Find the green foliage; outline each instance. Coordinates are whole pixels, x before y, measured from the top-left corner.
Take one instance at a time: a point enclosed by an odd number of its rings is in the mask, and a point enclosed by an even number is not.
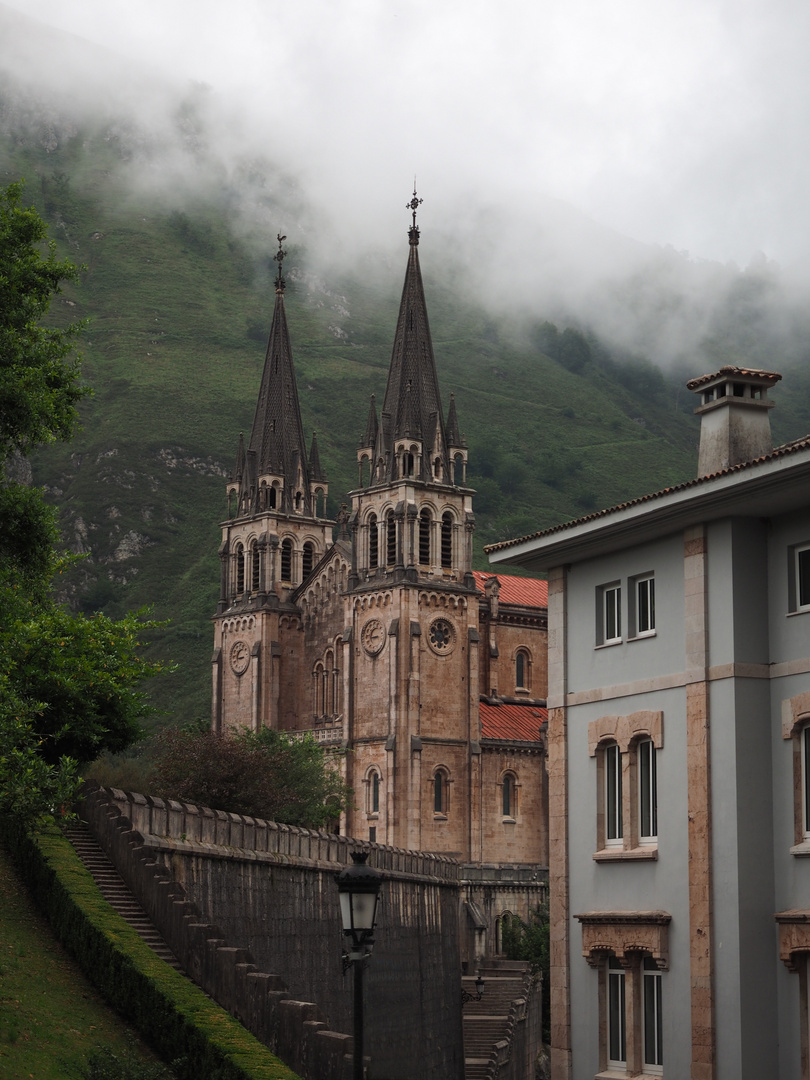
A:
[[[92,878],[65,837],[53,825],[33,837],[11,821],[0,818],[0,832],[26,882],[50,922],[55,934],[114,1008],[134,1024],[164,1060],[171,1061],[178,1080],[300,1080],[297,1076],[192,982],[160,960],[139,935],[105,902]]]
[[[54,512],[43,503],[42,492],[7,481],[0,488],[0,732],[0,810],[31,818],[69,805],[78,782],[78,764],[92,760],[102,749],[121,750],[138,738],[147,700],[137,688],[144,678],[163,669],[141,659],[139,634],[155,625],[134,614],[117,621],[98,615],[88,618],[72,614],[53,600],[52,581],[67,565],[56,554],[57,532]],[[57,331],[39,325],[62,281],[75,281],[79,269],[68,261],[57,262],[52,243],[45,258],[39,250],[47,231],[36,209],[21,207],[22,184],[13,184],[0,193],[0,483],[8,457],[37,443],[70,437],[77,420],[77,403],[87,392],[79,383],[79,359],[70,357],[79,322]],[[53,182],[56,197],[65,198],[66,180],[57,176]]]
[[[322,748],[309,735],[298,740],[271,729],[263,729],[257,733],[244,731],[225,736],[197,729],[166,729],[156,737],[156,791],[164,797],[283,823],[313,828],[325,826],[346,807],[350,792]]]
[[[21,207],[23,183],[14,183],[0,193],[0,460],[5,460],[13,450],[24,450],[33,445],[70,437],[77,422],[76,404],[89,392],[79,382],[79,359],[70,355],[82,324],[75,323],[63,329],[44,328],[39,324],[48,311],[53,294],[61,292],[61,282],[77,280],[79,269],[68,260],[57,261],[53,242],[49,244],[47,258],[39,250],[46,236],[45,223],[35,209]]]
[[[549,923],[547,906],[540,906],[533,912],[528,923],[523,922],[518,916],[504,915],[502,926],[502,948],[508,960],[529,961],[534,975],[540,975],[542,980],[543,1006],[543,1041],[548,1044],[550,1040],[550,948]]]

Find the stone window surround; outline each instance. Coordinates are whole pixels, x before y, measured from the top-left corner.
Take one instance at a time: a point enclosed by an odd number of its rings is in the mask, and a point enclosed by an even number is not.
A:
[[[792,742],[793,778],[793,806],[794,828],[793,844],[790,849],[793,856],[806,857],[810,856],[810,822],[806,823],[804,810],[806,786],[810,784],[810,771],[805,769],[803,761],[803,750],[804,732],[810,725],[810,691],[782,701],[782,739]]]
[[[604,716],[588,724],[589,756],[597,758],[597,849],[593,856],[596,862],[609,861],[657,859],[657,841],[646,842],[642,845],[639,840],[640,806],[636,748],[643,739],[650,739],[657,751],[663,747],[663,712],[646,710],[622,716]],[[605,766],[603,749],[611,743],[619,747],[622,763],[622,804],[623,836],[622,844],[609,845],[606,839],[605,804]]]
[[[615,1077],[658,1078],[662,1075],[660,1071],[643,1071],[643,962],[645,957],[651,958],[659,971],[667,971],[669,967],[668,930],[672,915],[663,911],[620,911],[598,912],[594,911],[575,915],[582,928],[582,955],[589,965],[599,971],[599,1070],[595,1080],[611,1080]],[[610,1069],[608,1065],[608,992],[607,981],[608,959],[615,955],[626,972],[626,1018],[627,1070]]]
[[[810,1080],[810,1021],[809,1017],[810,999],[810,910],[793,909],[777,913],[775,918],[778,925],[780,957],[789,971],[799,975],[799,998],[801,1074],[802,1080]]]

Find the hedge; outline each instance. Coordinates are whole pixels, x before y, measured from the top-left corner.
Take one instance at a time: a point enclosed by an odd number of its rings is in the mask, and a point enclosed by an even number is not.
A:
[[[170,1062],[180,1080],[301,1080],[298,1076],[187,978],[162,961],[101,895],[95,882],[69,841],[54,824],[29,834],[11,819],[0,818],[0,834],[38,905],[48,919],[55,934],[81,966],[89,979],[121,1015],[127,1018],[163,1059]]]

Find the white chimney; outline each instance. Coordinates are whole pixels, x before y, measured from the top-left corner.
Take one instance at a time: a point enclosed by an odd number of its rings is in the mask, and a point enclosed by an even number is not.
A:
[[[699,377],[688,382],[686,387],[701,396],[701,403],[694,412],[701,416],[701,429],[698,471],[698,476],[706,476],[768,454],[773,450],[769,413],[775,402],[767,400],[767,390],[781,380],[781,375],[774,372],[725,366],[716,373]]]

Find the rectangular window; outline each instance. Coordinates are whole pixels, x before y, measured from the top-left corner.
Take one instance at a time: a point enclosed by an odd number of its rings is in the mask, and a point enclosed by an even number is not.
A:
[[[626,1044],[625,971],[615,957],[610,958],[608,968],[608,1048],[609,1068],[626,1068],[627,1055]]]
[[[643,1035],[645,1071],[660,1072],[663,1065],[662,1042],[662,977],[653,960],[646,956],[643,967],[643,1017],[644,1031]]]
[[[796,607],[797,610],[803,610],[810,609],[810,546],[795,548]]]
[[[621,586],[617,583],[602,586],[598,591],[597,596],[598,604],[597,643],[602,645],[615,643],[621,641],[622,630],[621,621]]]
[[[806,725],[801,732],[802,766],[803,835],[805,839],[810,838],[810,725]]]
[[[606,846],[614,846],[621,845],[623,836],[622,805],[622,756],[617,744],[613,744],[605,747],[604,754],[605,788],[605,836]]]
[[[646,739],[639,742],[637,746],[637,764],[639,780],[639,839],[642,843],[654,841],[657,837],[657,794],[656,751],[652,740]]]
[[[654,577],[650,576],[637,579],[635,583],[636,615],[635,635],[640,636],[654,633],[656,624],[655,619],[655,586]]]

